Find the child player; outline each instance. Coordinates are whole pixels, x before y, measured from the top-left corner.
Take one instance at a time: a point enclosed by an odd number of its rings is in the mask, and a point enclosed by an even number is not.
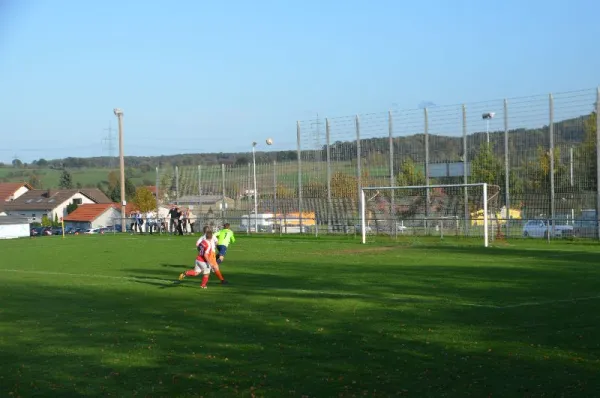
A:
[[[229,228],[231,224],[225,223],[222,229],[216,234],[217,240],[217,245],[218,255],[217,262],[218,264],[222,263],[226,254],[229,244],[235,242],[234,232]]]
[[[187,276],[193,277],[202,274],[202,281],[200,287],[206,289],[211,269],[211,261],[216,265],[213,241],[212,231],[207,230],[205,236],[199,240],[198,250],[198,254],[195,261],[194,269],[189,270],[179,275],[179,280],[181,281]]]
[[[216,247],[218,242],[216,236],[213,235],[211,240],[206,238],[207,231],[211,231],[209,226],[204,226],[203,230],[204,234],[196,243],[197,248],[203,239],[210,240],[212,246],[212,250],[210,254],[210,264],[212,270],[219,279],[223,285],[228,284],[228,281],[225,280],[220,271],[218,261],[216,258]]]

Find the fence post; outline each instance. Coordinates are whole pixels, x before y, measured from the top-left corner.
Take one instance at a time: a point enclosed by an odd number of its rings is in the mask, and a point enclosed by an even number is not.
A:
[[[159,192],[159,183],[160,185],[159,176],[159,168],[157,165],[156,170],[155,193],[156,193],[156,223],[157,227],[158,227],[160,223],[159,206],[159,197],[160,199]],[[161,228],[159,228],[159,231],[161,231]]]
[[[273,218],[274,218],[273,222],[275,222],[276,217],[277,213],[277,202],[276,204],[277,198],[277,179],[276,164],[276,160],[273,160],[273,211]]]
[[[225,194],[226,196],[225,189],[225,164],[221,164],[222,174],[222,193],[221,214],[221,221],[224,222],[225,220],[224,221],[226,214],[226,207]]]
[[[462,127],[463,149],[463,183],[468,185],[468,153],[467,130],[467,118],[466,105],[462,104]],[[469,205],[468,194],[468,188],[466,185],[464,188],[464,203],[465,235],[469,237],[470,221]]]
[[[424,134],[425,156],[425,167],[426,189],[425,224],[425,233],[429,235],[428,220],[429,216],[430,196],[430,192],[429,187],[430,183],[429,162],[429,138],[428,113],[428,109],[424,107]]]
[[[596,211],[597,233],[597,239],[600,239],[600,88],[598,86],[596,96],[596,143],[595,147],[596,151],[596,191],[597,189],[596,196],[597,194],[596,203]]]
[[[302,171],[301,148],[301,132],[300,121],[297,121],[297,151],[298,173],[298,206],[299,220],[300,234],[304,233],[303,232],[302,207],[303,207],[302,192]]]
[[[326,118],[326,158],[327,166],[326,164],[327,180],[327,189],[328,223],[328,232],[331,232],[333,220],[333,210],[331,190],[331,177],[332,179],[331,170],[331,160],[330,137],[330,123],[328,118]]]
[[[393,121],[392,112],[388,110],[388,124],[389,146],[389,157],[390,187],[395,187],[394,166],[394,156],[393,133]],[[390,216],[392,220],[391,224],[391,228],[393,228],[394,237],[397,237],[397,223],[395,211],[395,193],[394,189],[391,189],[390,202]]]
[[[252,183],[252,174],[251,163],[247,163],[248,169],[248,176],[247,185],[248,211],[247,230],[247,234],[251,234],[250,221],[250,216],[252,213],[252,209],[251,211],[252,204],[250,200],[249,193],[251,191]],[[253,195],[255,195],[255,193],[252,189]]]
[[[201,186],[201,165],[199,165],[197,166],[198,170],[198,190],[199,200],[201,200],[202,191]]]
[[[508,114],[508,103],[506,98],[503,103],[504,113],[504,155],[505,177],[505,199],[506,217],[505,221],[506,229],[506,239],[508,239],[510,234],[510,175],[509,152],[509,137]]]
[[[361,150],[360,127],[360,120],[358,114],[355,117],[356,141],[356,147],[357,169],[356,168],[357,176],[357,202],[360,206],[361,191],[362,185],[362,171]],[[365,204],[365,210],[366,208],[366,202]]]
[[[550,168],[549,172],[550,184],[550,218],[552,222],[552,237],[554,237],[555,227],[555,192],[554,169],[555,160],[554,157],[554,103],[552,93],[549,96],[549,153]],[[550,238],[550,228],[548,228],[548,233]]]
[[[176,204],[179,205],[179,175],[178,166],[175,166],[176,182]]]

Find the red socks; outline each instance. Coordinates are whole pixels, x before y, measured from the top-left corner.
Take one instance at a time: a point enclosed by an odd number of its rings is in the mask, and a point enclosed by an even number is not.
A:
[[[203,275],[202,280],[201,287],[206,287],[207,284],[209,279],[209,275],[208,274],[204,274],[206,275]]]
[[[215,268],[213,267],[214,272],[216,276],[217,276],[220,281],[223,281],[224,279],[224,278],[220,272],[221,271],[217,268]]]
[[[197,274],[195,270],[189,270],[185,272],[186,277],[187,276],[192,276],[190,277],[197,276]]]

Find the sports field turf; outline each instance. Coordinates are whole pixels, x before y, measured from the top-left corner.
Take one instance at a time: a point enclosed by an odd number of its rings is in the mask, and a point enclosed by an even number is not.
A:
[[[600,246],[594,243],[514,241],[486,249],[476,242],[413,238],[395,243],[383,241],[362,246],[355,238],[272,238],[239,236],[221,269],[231,283],[227,288],[219,285],[213,274],[207,290],[199,289],[199,278],[189,278],[179,285],[173,282],[181,271],[193,264],[195,237],[124,236],[72,236],[0,241],[0,396],[110,396],[172,397],[187,396],[222,397],[336,397],[340,396],[483,397],[600,396],[600,349]]]

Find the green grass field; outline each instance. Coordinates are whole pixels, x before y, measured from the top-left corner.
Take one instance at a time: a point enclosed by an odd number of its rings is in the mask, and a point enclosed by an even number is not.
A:
[[[199,289],[199,278],[188,278],[180,284],[173,283],[179,273],[193,264],[195,237],[105,236],[53,237],[0,241],[0,396],[17,396],[268,397],[378,397],[401,396],[424,397],[590,397],[599,395],[600,349],[599,331],[600,317],[600,246],[590,243],[525,241],[496,243],[497,247],[483,248],[480,242],[411,238],[394,242],[382,240],[363,246],[353,237],[293,238],[238,237],[221,269],[231,285],[220,286],[213,274],[207,290]]]

